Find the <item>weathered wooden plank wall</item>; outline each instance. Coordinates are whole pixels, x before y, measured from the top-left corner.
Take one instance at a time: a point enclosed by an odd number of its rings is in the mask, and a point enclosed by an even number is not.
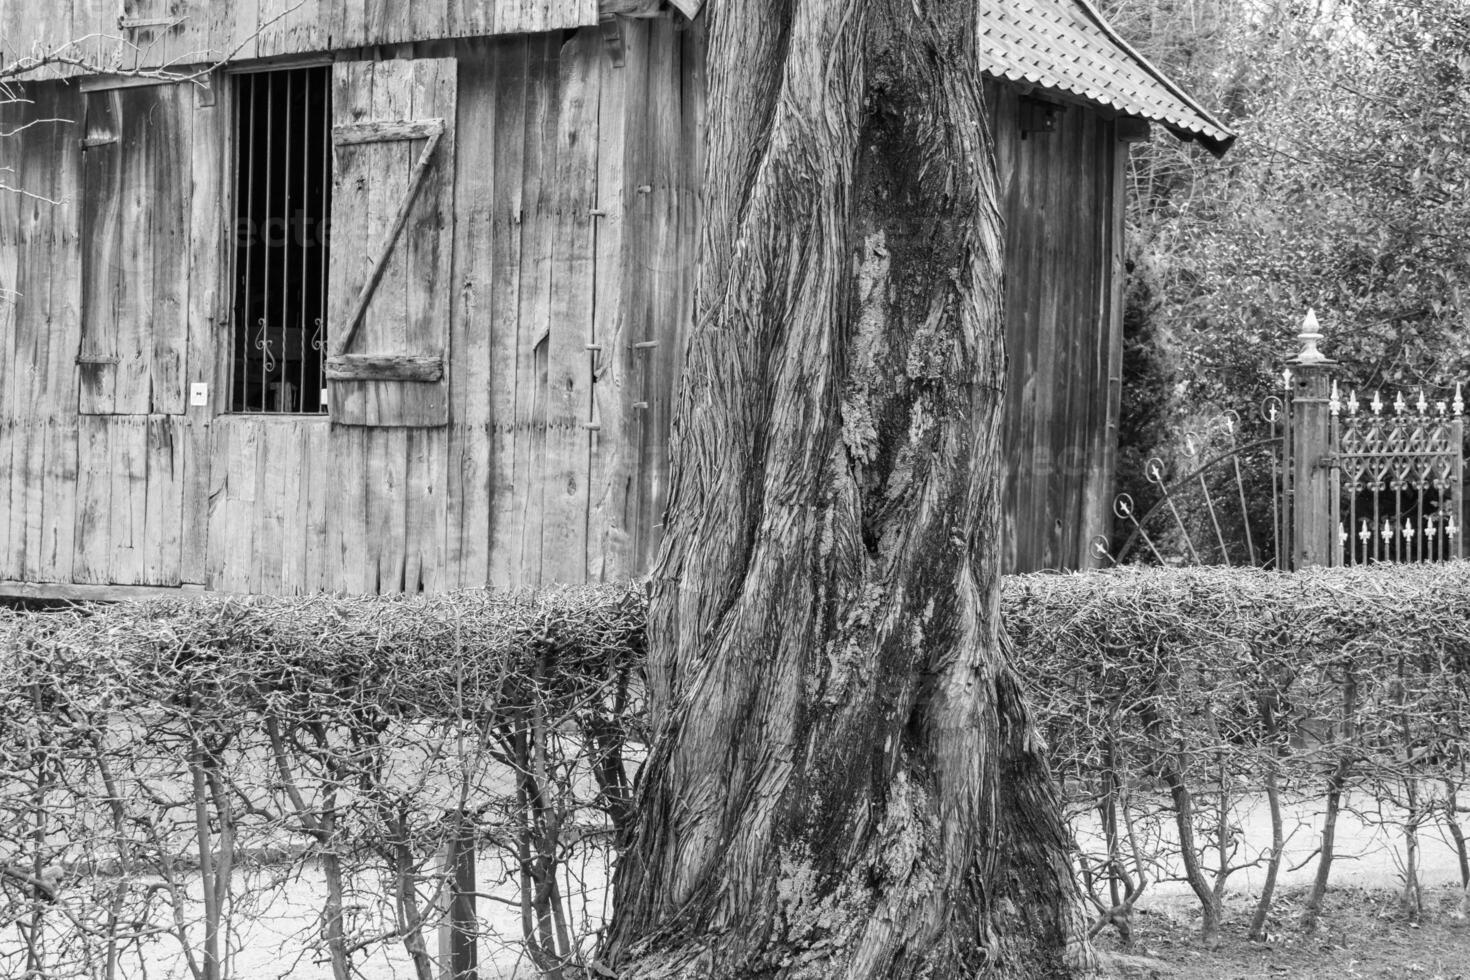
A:
[[[226,413],[221,402],[226,380],[230,85],[203,99],[186,86],[80,94],[69,82],[32,85],[35,103],[0,106],[0,127],[47,117],[74,121],[30,127],[0,147],[33,197],[0,193],[0,362],[0,580],[133,585],[197,584],[221,590],[369,592],[624,579],[648,570],[657,551],[667,487],[668,427],[692,295],[703,82],[700,29],[661,19],[625,24],[620,65],[595,30],[467,40],[453,46],[453,125],[443,163],[453,205],[436,238],[430,210],[416,213],[380,301],[434,324],[449,348],[448,425]],[[1111,124],[1079,108],[1068,109],[1057,132],[1020,141],[1014,95],[995,90],[998,149],[1006,189],[1012,386],[1007,407],[1009,568],[1077,567],[1105,512],[1116,401],[1116,150]],[[120,133],[142,112],[160,120],[169,141],[144,128],[111,155],[80,150],[86,104],[120,108]],[[365,99],[363,118],[415,116],[414,95],[443,87],[443,79],[376,94],[375,82],[341,94]],[[134,379],[102,396],[80,389],[77,354],[118,352]],[[384,185],[384,199],[357,203],[378,229],[403,187]],[[420,144],[383,144],[405,173]],[[188,383],[210,382],[210,404],[188,404]],[[112,191],[95,199],[81,192],[86,179]],[[161,181],[154,209],[141,201]]]
[[[238,591],[388,591],[625,578],[646,568],[655,548],[666,483],[664,449],[689,294],[687,281],[697,203],[696,137],[703,90],[685,69],[697,65],[695,34],[666,21],[627,24],[624,62],[616,65],[597,31],[464,41],[456,49],[459,94],[446,166],[453,168],[453,215],[433,242],[413,220],[377,302],[424,317],[425,297],[447,295],[450,404],[449,425],[346,425],[315,417],[224,413],[228,280],[229,84],[217,85],[210,100],[181,85],[79,94],[71,83],[36,84],[36,105],[4,107],[6,124],[56,115],[73,124],[31,128],[6,144],[28,189],[62,203],[0,194],[0,287],[19,294],[0,306],[0,453],[3,457],[0,581],[141,585],[195,584]],[[414,106],[383,103],[405,93],[367,83],[341,95],[368,99],[365,118],[413,116]],[[419,274],[436,250],[453,259],[452,282]],[[383,186],[383,201],[357,202],[379,224],[403,188]],[[90,373],[116,379],[78,391],[78,354]],[[84,134],[100,140],[112,122],[120,141],[80,152]],[[405,172],[419,146],[384,144]],[[210,404],[188,404],[191,382],[211,383]],[[83,129],[89,100],[97,134]]]
[[[75,360],[79,338],[80,277],[77,187],[80,182],[80,150],[71,123],[50,121],[80,119],[81,98],[68,86],[41,86],[27,93],[27,100],[0,107],[0,133],[14,133],[0,141],[0,158],[8,169],[0,181],[27,191],[0,194],[0,468],[15,478],[0,480],[0,579],[66,580],[72,576],[73,503],[76,489],[78,431],[74,422],[76,390]]]
[[[683,326],[690,314],[687,274],[697,202],[697,156],[690,141],[702,109],[702,87],[681,85],[693,35],[666,19],[625,25],[625,63],[615,66],[596,32],[582,31],[563,44],[551,36],[477,42],[461,49],[455,296],[446,573],[454,584],[511,586],[541,582],[620,579],[646,569],[656,542],[665,486],[663,457]],[[470,141],[471,130],[495,135]]]
[[[1006,398],[1004,523],[1006,540],[1003,568],[1007,571],[1086,568],[1094,565],[1089,542],[1109,527],[1121,362],[1120,282],[1114,276],[1114,261],[1121,262],[1121,153],[1113,123],[1094,110],[1073,104],[1060,112],[1055,132],[1021,134],[1017,89],[993,84],[989,86],[1006,223],[1008,388]]]
[[[53,50],[70,41],[85,39],[81,46],[99,65],[128,69],[248,59],[436,39],[533,33],[595,25],[598,20],[598,0],[263,0],[0,0],[0,59],[7,63],[34,52]]]

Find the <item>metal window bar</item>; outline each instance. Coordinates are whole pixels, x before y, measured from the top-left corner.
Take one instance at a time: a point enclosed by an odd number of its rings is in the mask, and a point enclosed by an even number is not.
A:
[[[237,76],[234,127],[236,142],[236,217],[234,327],[230,347],[231,411],[269,414],[326,412],[325,385],[327,274],[328,267],[326,226],[330,208],[330,68],[323,66],[243,73]]]

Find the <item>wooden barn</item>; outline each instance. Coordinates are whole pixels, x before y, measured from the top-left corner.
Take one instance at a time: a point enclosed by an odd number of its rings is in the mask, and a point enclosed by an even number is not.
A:
[[[49,52],[0,101],[0,274],[0,593],[32,595],[115,595],[178,587],[257,592],[383,592],[623,579],[647,570],[658,543],[665,492],[670,411],[691,304],[704,108],[700,0],[617,15],[581,0],[0,0],[0,71]],[[980,3],[1008,230],[1008,567],[1012,569],[1085,566],[1089,538],[1107,527],[1120,377],[1120,266],[1125,157],[1153,122],[1221,153],[1232,135],[1115,36],[1084,0]]]

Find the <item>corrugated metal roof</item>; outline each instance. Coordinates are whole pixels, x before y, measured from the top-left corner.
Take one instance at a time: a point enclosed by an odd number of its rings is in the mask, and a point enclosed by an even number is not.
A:
[[[1235,140],[1235,135],[1116,34],[1087,0],[1006,0],[979,4],[982,68],[996,77],[1065,93],[1164,125],[1183,139],[1196,139],[1219,155]]]

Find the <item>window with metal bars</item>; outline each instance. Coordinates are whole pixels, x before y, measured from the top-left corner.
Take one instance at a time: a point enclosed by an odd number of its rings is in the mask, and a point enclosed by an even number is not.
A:
[[[327,411],[325,367],[327,344],[328,219],[331,203],[331,72],[329,66],[242,73],[234,78],[235,194],[233,324],[230,357],[230,409],[241,413],[323,413]]]

